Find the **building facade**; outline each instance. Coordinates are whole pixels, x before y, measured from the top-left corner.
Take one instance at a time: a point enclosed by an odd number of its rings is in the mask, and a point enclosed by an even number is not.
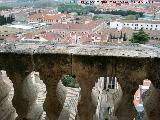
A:
[[[138,30],[142,28],[148,30],[160,30],[160,21],[142,21],[136,20],[138,21],[134,20],[129,20],[131,21],[118,21],[110,22],[110,28],[115,28],[119,30],[121,30],[123,28],[130,28],[136,30]]]

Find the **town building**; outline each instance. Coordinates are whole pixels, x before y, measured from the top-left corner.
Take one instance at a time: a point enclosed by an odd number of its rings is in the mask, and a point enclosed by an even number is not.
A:
[[[117,28],[115,29],[121,30],[123,28],[130,28],[136,30],[138,30],[142,28],[148,30],[160,30],[160,21],[147,21],[133,20],[127,20],[129,21],[125,20],[123,21],[116,21],[110,22],[110,28]]]
[[[42,13],[35,13],[37,14],[30,15],[28,18],[28,22],[43,22],[49,24],[62,23],[62,21],[66,19],[67,15],[59,13],[57,14]]]
[[[86,33],[90,34],[88,33],[92,34],[90,33],[96,33],[100,31],[104,28],[106,24],[105,22],[101,20],[96,20],[98,21],[86,21],[85,23],[79,24],[72,24],[74,23],[66,24],[59,24],[61,23],[54,24],[48,27],[48,31],[55,32],[53,33],[58,33],[64,35],[66,35],[70,33],[76,33],[76,34],[80,33],[84,34],[83,33],[87,34]]]

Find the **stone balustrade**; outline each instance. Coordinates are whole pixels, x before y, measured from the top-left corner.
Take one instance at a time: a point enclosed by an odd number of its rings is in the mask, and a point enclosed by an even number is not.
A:
[[[0,120],[10,120],[14,119],[15,111],[14,113],[13,106],[18,115],[16,119],[19,120],[38,120],[44,109],[48,120],[58,120],[58,119],[63,107],[58,98],[56,92],[57,86],[59,81],[63,75],[75,75],[81,89],[81,98],[78,104],[78,118],[81,120],[93,120],[93,117],[96,111],[96,107],[93,101],[91,93],[94,86],[99,77],[103,76],[116,77],[119,84],[120,84],[123,94],[118,106],[115,110],[115,116],[120,120],[131,120],[135,119],[136,111],[133,104],[133,100],[134,94],[138,88],[139,84],[142,84],[143,80],[147,79],[151,80],[154,89],[153,90],[151,96],[148,100],[145,106],[145,110],[146,114],[148,120],[155,120],[160,118],[160,77],[160,59],[157,54],[150,57],[151,51],[148,55],[145,51],[145,56],[141,57],[142,56],[117,56],[113,54],[111,55],[108,53],[101,56],[94,54],[87,54],[87,52],[84,54],[75,54],[67,52],[63,53],[51,52],[47,53],[47,51],[42,53],[39,52],[35,53],[25,53],[16,51],[8,52],[3,49],[0,53],[0,70],[5,70],[8,76],[13,83],[14,91],[14,96],[11,104],[8,100],[9,88],[4,81],[5,80],[0,79]],[[34,71],[39,72],[40,79],[42,80],[46,87],[47,94],[43,105],[43,109],[36,103],[37,95],[37,90],[36,86],[32,80],[30,80],[30,74]]]

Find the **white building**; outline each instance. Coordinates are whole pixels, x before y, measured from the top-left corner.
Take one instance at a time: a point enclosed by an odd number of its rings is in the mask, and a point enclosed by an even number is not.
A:
[[[130,20],[128,21],[116,21],[110,22],[110,28],[115,28],[119,30],[121,30],[123,28],[132,28],[130,29],[138,30],[142,28],[148,30],[160,30],[160,21],[146,21],[134,20]]]

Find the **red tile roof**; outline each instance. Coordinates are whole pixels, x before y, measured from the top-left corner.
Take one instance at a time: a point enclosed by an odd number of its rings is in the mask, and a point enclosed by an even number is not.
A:
[[[59,19],[66,16],[65,14],[52,14],[40,13],[36,13],[38,14],[34,14],[28,17],[31,19],[41,19],[50,20],[54,20]]]
[[[40,36],[49,41],[54,40],[60,37],[60,35],[59,34],[51,33],[45,33]]]
[[[67,24],[62,24],[58,23],[48,27],[48,29],[63,29],[63,30],[67,29],[71,31],[77,31],[88,30],[92,30],[93,29],[102,23],[104,22],[102,21],[99,20],[95,21],[90,21],[89,23],[83,24],[71,24],[73,23]]]

